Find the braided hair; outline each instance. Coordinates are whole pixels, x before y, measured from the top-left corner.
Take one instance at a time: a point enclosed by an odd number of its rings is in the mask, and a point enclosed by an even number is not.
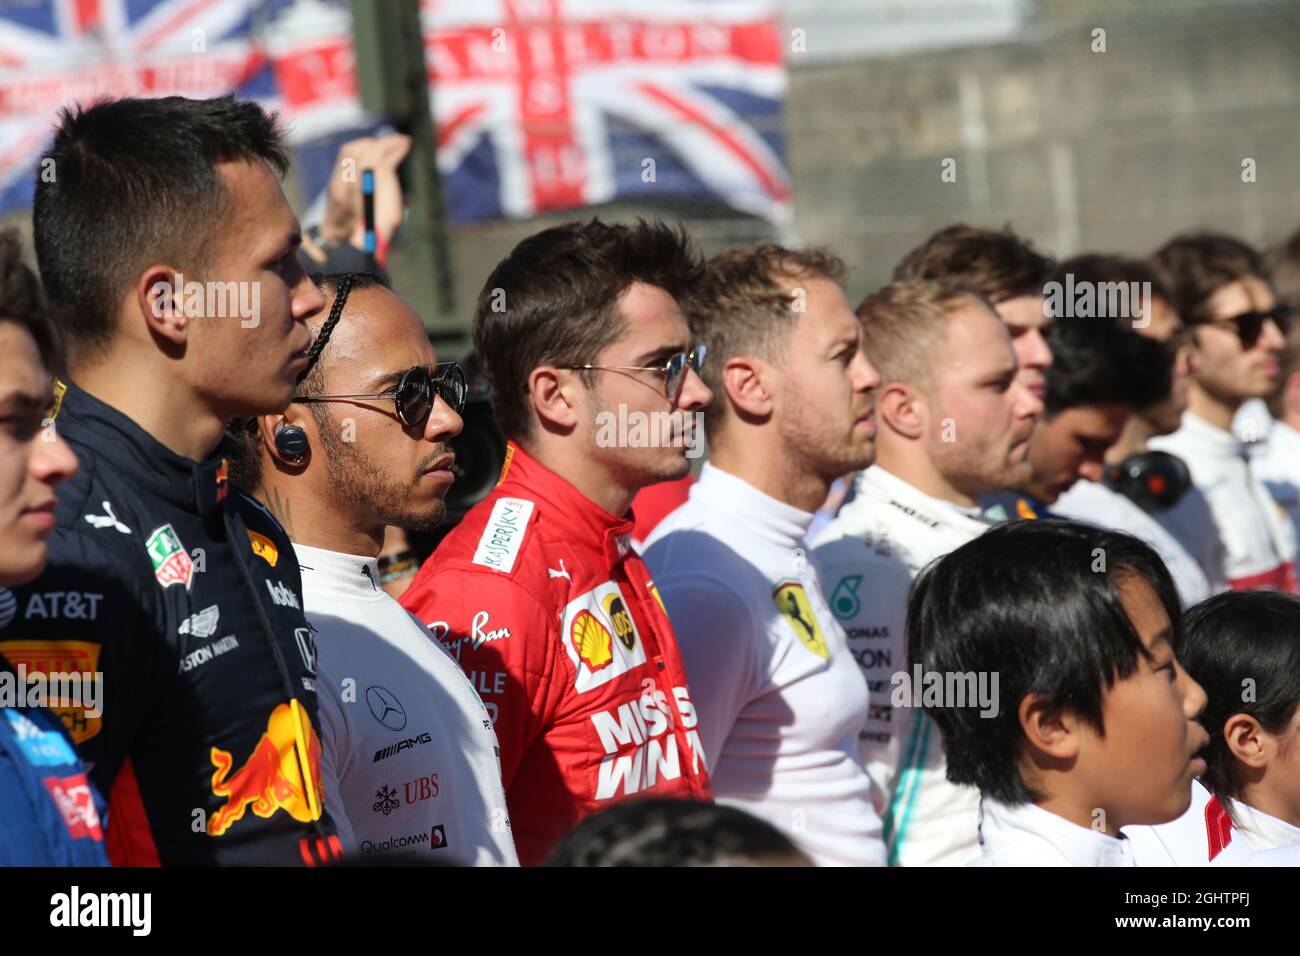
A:
[[[317,333],[308,352],[308,364],[298,378],[301,393],[309,395],[316,394],[320,384],[320,374],[313,376],[321,354],[334,330],[341,319],[345,305],[353,290],[388,286],[381,278],[369,272],[347,272],[322,275],[313,275],[313,279],[322,290],[328,293],[332,292],[334,297],[328,317]],[[309,377],[314,380],[307,382]]]
[[[310,277],[322,291],[334,296],[328,317],[317,333],[308,351],[308,364],[298,378],[298,394],[307,396],[318,394],[322,385],[319,361],[331,335],[341,319],[348,299],[354,290],[379,287],[388,289],[388,284],[383,278],[368,272],[347,272],[343,273],[314,274]],[[257,417],[240,417],[228,423],[221,450],[231,463],[231,478],[233,483],[251,492],[261,485],[261,463],[257,437]]]

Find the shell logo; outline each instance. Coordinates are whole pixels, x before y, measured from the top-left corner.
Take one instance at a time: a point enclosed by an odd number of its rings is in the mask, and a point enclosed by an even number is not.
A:
[[[571,629],[571,640],[579,657],[592,672],[600,670],[609,665],[612,660],[612,640],[610,632],[591,612],[585,610],[580,612],[574,620]]]

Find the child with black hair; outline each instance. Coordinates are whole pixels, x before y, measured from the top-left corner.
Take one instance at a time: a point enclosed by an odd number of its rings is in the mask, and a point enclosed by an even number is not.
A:
[[[1196,719],[1205,704],[1205,694],[1174,657],[1182,635],[1178,597],[1168,571],[1150,546],[1128,535],[1065,521],[1027,522],[1000,525],[945,556],[918,577],[909,604],[907,631],[912,701],[924,705],[942,732],[949,780],[981,789],[980,856],[972,866],[1133,866],[1134,854],[1119,828],[1134,824],[1159,824],[1178,818],[1188,808],[1191,780],[1206,770],[1198,754],[1209,738]],[[972,702],[969,688],[992,686],[992,693]]]
[[[1209,701],[1201,719],[1211,737],[1206,753],[1207,770],[1193,787],[1192,807],[1178,820],[1163,826],[1134,828],[1125,834],[1131,839],[1139,865],[1196,866],[1264,862],[1268,855],[1252,860],[1252,854],[1300,845],[1300,598],[1272,592],[1254,591],[1219,594],[1191,608],[1184,617],[1184,640],[1178,654],[1188,673],[1205,689]]]

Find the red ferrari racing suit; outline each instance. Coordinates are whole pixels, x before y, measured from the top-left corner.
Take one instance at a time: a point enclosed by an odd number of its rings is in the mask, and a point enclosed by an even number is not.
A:
[[[611,515],[512,443],[497,487],[441,543],[400,601],[421,619],[467,671],[495,723],[510,819],[521,864],[534,866],[587,814],[631,794],[711,799],[703,748],[674,634],[646,566],[630,544],[633,519]]]

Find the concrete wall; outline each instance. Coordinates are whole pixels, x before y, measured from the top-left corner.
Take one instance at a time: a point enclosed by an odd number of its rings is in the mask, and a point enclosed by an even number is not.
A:
[[[1146,254],[1174,232],[1199,226],[1227,230],[1258,243],[1276,242],[1300,225],[1300,62],[1294,54],[1300,37],[1300,11],[1289,5],[1258,17],[1145,22],[1101,16],[1058,25],[1040,24],[1037,36],[1015,43],[799,70],[793,74],[788,116],[790,161],[796,185],[799,238],[834,245],[856,266],[860,284],[886,279],[899,256],[934,229],[957,220],[1012,226],[1059,256],[1089,250]],[[943,159],[956,160],[956,182],[940,181]],[[1092,52],[1094,26],[1105,29],[1106,52]],[[1256,182],[1243,182],[1242,161],[1254,158]]]

